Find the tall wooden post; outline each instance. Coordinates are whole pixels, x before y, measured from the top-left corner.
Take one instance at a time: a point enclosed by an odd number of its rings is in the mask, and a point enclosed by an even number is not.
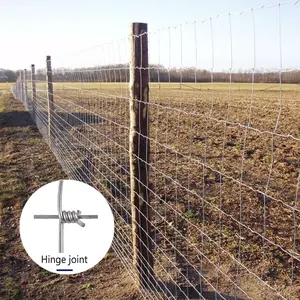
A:
[[[153,266],[153,255],[152,251],[150,203],[148,187],[149,179],[149,155],[150,145],[148,137],[149,131],[149,85],[148,62],[148,45],[147,24],[141,23],[133,23],[131,27],[131,50],[130,73],[130,140],[129,144],[130,158],[130,173],[131,195],[132,224],[133,240],[133,263],[139,278],[139,284],[144,287],[152,286],[154,277]]]
[[[32,106],[33,118],[35,122],[36,120],[36,81],[35,66],[33,63],[31,66],[31,76],[32,92]]]
[[[51,134],[52,130],[51,129],[53,120],[52,115],[54,110],[54,106],[53,87],[52,73],[51,60],[51,56],[47,56],[46,58],[47,70],[47,84],[48,82],[47,89],[48,109],[48,140],[50,148],[51,148]]]

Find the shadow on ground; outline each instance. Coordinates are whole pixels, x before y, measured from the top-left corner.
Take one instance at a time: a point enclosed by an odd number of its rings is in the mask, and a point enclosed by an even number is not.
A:
[[[69,114],[61,113],[60,112],[55,114],[54,118],[55,118],[57,124],[62,125],[59,127],[64,127],[64,125],[68,127],[79,126],[85,124],[92,124],[103,123],[103,119],[99,117],[92,114],[87,114],[79,112],[74,112]],[[28,126],[35,125],[29,113],[25,111],[11,111],[9,112],[0,112],[0,121],[1,127],[24,127]],[[43,117],[44,121],[47,121],[48,116],[47,115],[47,111],[42,111],[38,114]]]
[[[201,290],[200,285],[192,286],[186,286],[188,287],[183,286],[179,288],[179,286],[172,283],[166,283],[161,282],[157,283],[159,284],[158,290],[160,289],[162,293],[168,296],[173,298],[174,297],[179,300],[180,299],[187,299],[191,300],[202,299],[202,297],[207,300],[219,300],[223,299],[228,300],[243,300],[243,298],[223,294],[209,291],[204,291],[200,292]]]
[[[22,111],[11,111],[9,112],[0,112],[0,125],[2,128],[7,127],[24,127],[34,125],[34,123],[30,116],[28,112]]]

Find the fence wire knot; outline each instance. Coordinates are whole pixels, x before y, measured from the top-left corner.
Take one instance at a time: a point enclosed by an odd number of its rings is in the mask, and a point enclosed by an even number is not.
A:
[[[98,215],[81,215],[81,211],[80,210],[74,211],[70,211],[62,210],[62,198],[63,186],[63,182],[61,179],[59,182],[58,188],[57,201],[58,215],[34,215],[35,220],[36,219],[58,219],[59,221],[59,253],[64,253],[64,223],[77,223],[80,227],[85,227],[85,223],[84,223],[79,219],[98,219]]]
[[[81,211],[79,210],[76,211],[78,212],[74,211],[65,211],[59,212],[59,218],[60,222],[65,223],[77,223],[79,226],[84,227],[85,227],[85,223],[83,223],[80,219],[79,221],[80,214],[81,216]]]

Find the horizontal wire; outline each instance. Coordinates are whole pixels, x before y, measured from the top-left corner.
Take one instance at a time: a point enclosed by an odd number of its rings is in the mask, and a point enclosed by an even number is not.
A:
[[[150,164],[147,164],[151,167],[157,172],[161,172],[165,177],[173,181],[179,186],[184,189],[188,192],[198,197],[202,200],[207,204],[213,207],[215,210],[220,212],[230,218],[238,224],[242,226],[246,229],[262,238],[272,245],[277,247],[282,251],[288,255],[294,258],[295,260],[300,261],[300,259],[298,258],[288,251],[282,248],[281,246],[265,237],[264,238],[261,234],[242,223],[235,218],[231,215],[221,210],[216,206],[209,202],[205,199],[202,199],[196,192],[189,190],[185,187],[180,184],[180,183],[169,176],[163,173],[159,170],[154,167]],[[150,191],[148,192],[154,193],[154,195],[162,201],[164,200],[156,194],[155,193],[136,178],[139,182],[142,185]],[[191,223],[187,218],[182,216],[182,218],[186,221],[192,226],[194,226],[199,230],[196,226]],[[175,211],[174,208],[167,203],[164,203],[171,209]],[[262,192],[258,191],[259,192],[268,197],[272,199],[273,198],[269,196]],[[294,207],[290,207],[290,208],[295,210],[296,211],[300,211]],[[144,161],[139,158],[139,160],[145,163],[147,163]],[[206,237],[210,239],[209,235]],[[84,136],[85,139],[88,138]],[[221,175],[225,177],[223,174]],[[120,146],[119,144],[116,145]],[[204,234],[204,232],[201,233]],[[217,243],[216,246],[218,246]],[[273,199],[276,200],[278,199]]]
[[[34,219],[59,219],[59,216],[57,215],[34,215]],[[98,215],[80,215],[79,214],[78,219],[98,219]]]
[[[256,275],[257,274],[255,274],[248,269],[246,268],[248,272],[258,278]],[[176,228],[174,228],[177,232],[177,233],[181,234],[180,233]],[[221,250],[226,252],[225,250],[221,248]],[[242,263],[241,265],[244,267],[245,267]],[[174,209],[172,207],[169,208]],[[210,239],[208,235],[207,238],[209,238]],[[267,286],[270,288],[272,287]],[[90,171],[88,170],[87,170],[88,172]],[[203,231],[202,234],[204,234]],[[234,260],[236,259],[234,258],[233,258]],[[168,203],[167,205],[169,206]],[[191,223],[190,225],[192,225]],[[228,252],[227,254],[229,254]]]
[[[115,213],[120,214],[118,212]],[[90,171],[88,170],[87,170],[88,172]],[[187,299],[188,299],[188,298],[187,297]]]
[[[86,171],[90,173],[91,172],[87,169]],[[206,278],[202,277],[206,280],[204,281],[207,281]],[[210,285],[212,285],[208,282],[206,282]],[[170,259],[168,257],[165,258]],[[210,287],[215,288],[213,286]],[[122,191],[117,190],[120,192]],[[224,299],[226,298],[221,297]],[[140,197],[139,194],[138,196]],[[210,262],[212,263],[211,260]],[[142,228],[142,230],[143,230],[143,229]],[[146,232],[146,234],[147,234],[147,233]],[[142,242],[142,241],[141,240],[141,242]],[[157,246],[158,246],[158,245],[157,244]],[[217,291],[216,290],[216,292],[217,292]],[[220,294],[220,296],[221,296],[221,295]]]
[[[209,115],[202,114],[194,112],[188,112],[181,108],[169,107],[156,103],[150,103],[136,99],[134,99],[134,101],[148,105],[156,106],[157,107],[171,110],[181,114],[193,116],[198,117],[200,117],[207,120],[215,121],[216,123],[225,124],[235,127],[235,126],[262,134],[284,138],[291,138],[296,141],[300,141],[300,138],[295,137],[291,134],[283,134],[272,131],[266,130],[261,130],[257,128],[250,126],[245,125],[240,123],[227,120],[223,119],[218,119]],[[111,94],[103,93],[99,92],[98,95],[102,95],[113,98],[119,98],[120,100],[124,99],[130,101],[131,99],[130,97],[118,96]],[[124,127],[124,125],[118,123],[111,121],[120,127]],[[95,91],[85,90],[88,93],[95,94]],[[57,95],[55,96],[57,97],[67,101],[68,100]],[[82,90],[79,88],[73,87],[74,90]]]
[[[142,134],[137,132],[138,135],[147,139],[154,143],[158,144],[159,146],[163,147],[177,155],[179,155],[192,161],[198,163],[204,167],[222,176],[223,177],[242,185],[242,186],[247,188],[254,192],[256,192],[273,200],[279,202],[288,208],[295,211],[300,212],[300,207],[299,209],[288,204],[279,199],[277,199],[266,193],[252,187],[238,180],[231,176],[221,172],[217,170],[202,162],[198,159],[193,158],[176,150],[169,146],[162,144],[154,139],[150,137],[142,135]],[[87,126],[101,135],[107,138],[119,147],[128,152],[129,152],[129,150],[124,148],[123,146],[117,143],[112,139],[104,135],[100,132],[94,129],[90,124],[86,124]],[[99,117],[104,119],[127,130],[129,130],[129,128],[104,117],[102,115],[98,115]],[[148,165],[152,167],[155,171],[161,172],[158,170],[150,164]],[[170,177],[168,178],[171,179],[175,182],[177,181]],[[80,119],[74,116],[74,117],[78,119],[82,122]],[[228,125],[230,125],[230,122],[227,122]],[[244,126],[249,129],[251,128],[246,126]],[[57,104],[57,107],[61,107]],[[136,158],[138,158],[137,155]]]

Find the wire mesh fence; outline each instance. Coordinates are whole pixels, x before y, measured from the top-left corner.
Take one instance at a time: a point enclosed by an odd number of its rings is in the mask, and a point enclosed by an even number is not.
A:
[[[114,213],[116,227],[113,248],[147,299],[300,299],[299,188],[300,177],[299,168],[300,141],[299,112],[300,101],[299,58],[285,68],[285,59],[299,53],[297,46],[289,47],[283,42],[297,37],[296,27],[292,33],[284,26],[290,13],[299,14],[299,3],[294,1],[252,9],[239,13],[224,14],[198,22],[186,23],[152,32],[146,31],[118,40],[63,57],[51,73],[52,78],[49,82],[49,70],[23,71],[13,89],[14,96],[23,102],[69,177],[86,182],[98,189],[108,200]],[[273,68],[263,68],[262,54],[269,51],[274,63]],[[237,29],[239,22],[246,22],[251,36],[245,36]],[[265,24],[269,13],[273,17],[270,28]],[[133,49],[138,49],[140,57],[137,64],[132,62],[137,54]],[[274,39],[264,39],[267,30]],[[49,92],[49,85],[53,80],[53,92]],[[149,53],[149,65],[145,60]],[[249,71],[240,71],[241,66]],[[132,134],[136,136],[134,146]]]

